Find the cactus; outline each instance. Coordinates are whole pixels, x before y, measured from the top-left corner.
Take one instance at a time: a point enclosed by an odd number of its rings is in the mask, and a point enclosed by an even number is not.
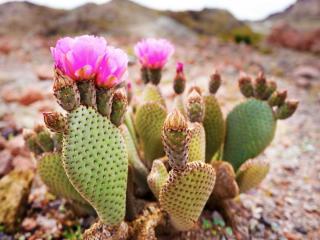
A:
[[[250,85],[254,90],[254,97],[252,97],[245,102],[238,105],[227,115],[227,132],[224,147],[224,152],[223,159],[231,163],[236,171],[246,160],[258,156],[270,144],[274,137],[277,119],[284,119],[289,117],[293,114],[297,107],[297,102],[293,102],[288,109],[288,103],[285,102],[286,92],[282,92],[285,94],[278,94],[275,84],[271,84],[265,80],[264,76],[261,74],[257,77],[254,86],[250,80],[244,83],[243,78],[240,78],[239,83],[240,89],[242,93],[246,92]],[[271,91],[268,87],[268,84],[271,85]],[[266,99],[266,95],[268,95],[269,99]],[[271,108],[276,105],[276,109]]]
[[[167,112],[165,108],[160,104],[156,102],[147,102],[140,106],[139,106],[135,115],[135,124],[137,132],[141,140],[142,146],[144,153],[144,158],[147,166],[150,167],[152,166],[152,162],[153,160],[163,156],[164,154],[163,146],[161,140],[161,134],[162,128]]]
[[[205,96],[204,95],[205,111],[204,116],[203,125],[205,129],[206,137],[206,162],[211,162],[212,158],[217,152],[220,148],[224,140],[225,136],[225,124],[222,112],[218,102],[214,95],[211,93]]]
[[[159,196],[159,201],[161,206],[169,215],[172,223],[175,228],[179,230],[187,230],[193,227],[195,223],[198,219],[212,191],[215,180],[215,171],[211,166],[200,161],[197,161],[188,163],[189,153],[189,132],[187,122],[183,115],[178,111],[176,110],[167,116],[163,129],[163,141],[165,148],[166,154],[169,159],[169,163],[172,169],[169,173],[169,177],[165,183],[163,183],[165,177],[158,181],[157,189],[162,185]],[[157,162],[153,168],[152,175],[149,179],[155,179],[162,175],[165,175],[163,166]],[[154,173],[159,170],[162,169],[162,173]],[[156,194],[160,190],[155,190]]]
[[[240,192],[241,193],[247,192],[250,189],[258,186],[266,176],[269,171],[270,167],[268,163],[264,161],[256,160],[249,160],[242,165],[237,172],[236,176],[236,180],[238,184]]]
[[[156,228],[160,223],[166,232],[187,231],[197,226],[197,222],[204,207],[223,207],[226,200],[231,199],[259,185],[268,173],[270,167],[266,162],[254,159],[269,145],[275,134],[277,120],[288,119],[296,110],[299,102],[292,100],[286,100],[287,92],[277,90],[276,82],[267,80],[262,73],[253,81],[249,75],[241,74],[239,80],[240,92],[248,99],[234,108],[228,115],[225,122],[216,94],[221,84],[221,76],[216,70],[210,77],[206,94],[197,86],[191,87],[185,99],[186,77],[183,71],[183,65],[178,63],[175,77],[173,81],[174,100],[164,99],[159,86],[163,68],[174,49],[166,40],[143,40],[134,48],[141,64],[141,76],[144,88],[139,100],[130,85],[125,85],[122,78],[127,68],[127,59],[121,50],[105,46],[104,39],[86,36],[76,38],[62,39],[52,51],[55,61],[54,95],[66,114],[56,112],[44,113],[44,121],[49,131],[42,126],[38,126],[32,131],[24,133],[26,144],[38,160],[38,174],[53,194],[66,199],[75,208],[80,208],[91,215],[94,209],[99,217],[98,223],[84,234],[84,239],[95,239],[101,237],[143,239],[156,239]],[[166,104],[174,110],[167,114]],[[84,59],[82,51],[91,53]],[[64,51],[68,49],[68,57]]]

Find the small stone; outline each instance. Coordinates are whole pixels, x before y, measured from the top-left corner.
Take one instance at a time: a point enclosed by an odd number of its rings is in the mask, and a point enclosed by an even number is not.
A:
[[[0,177],[8,173],[12,167],[12,157],[9,150],[4,150],[0,152]]]
[[[35,71],[35,75],[36,74],[38,79],[41,80],[53,80],[54,75],[53,70],[53,68],[51,66],[47,65],[41,65],[37,67],[36,67],[34,71]]]
[[[27,89],[19,100],[19,103],[22,105],[27,106],[32,104],[33,103],[44,99],[44,95],[38,90],[30,89],[28,91]]]
[[[26,170],[35,169],[35,164],[31,159],[31,158],[18,155],[19,156],[14,157],[12,161],[12,164],[15,170]]]

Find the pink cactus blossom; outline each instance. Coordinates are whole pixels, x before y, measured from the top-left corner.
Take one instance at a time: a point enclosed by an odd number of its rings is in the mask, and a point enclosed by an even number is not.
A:
[[[98,37],[87,35],[77,37],[73,38],[67,37],[58,40],[56,46],[51,48],[51,52],[55,63],[55,67],[62,71],[62,72],[70,77],[75,80],[86,80],[94,78],[100,66],[102,60],[106,54],[107,44],[105,39],[101,37]]]
[[[168,41],[164,39],[156,39],[148,38],[150,39],[145,39],[137,43],[134,48],[135,53],[143,67],[151,69],[162,69],[163,67],[167,62],[170,57],[174,52],[174,48],[172,44]]]
[[[97,72],[96,84],[107,88],[111,88],[121,83],[126,79],[128,62],[128,57],[126,53],[120,49],[112,47],[107,47],[107,53],[101,63],[98,73]]]

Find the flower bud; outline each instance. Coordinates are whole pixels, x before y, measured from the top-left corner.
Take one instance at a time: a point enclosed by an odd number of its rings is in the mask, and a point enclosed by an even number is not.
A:
[[[23,137],[25,141],[27,148],[36,155],[43,153],[43,151],[41,147],[38,144],[36,140],[37,136],[35,132],[30,130],[24,130],[23,133]]]
[[[110,89],[103,87],[97,87],[96,90],[96,99],[98,112],[102,115],[108,117],[109,119],[111,112],[112,104],[112,100],[115,90],[114,88],[110,88]]]
[[[254,94],[256,98],[263,99],[264,96],[266,92],[267,88],[267,82],[265,77],[263,73],[261,71],[258,76],[255,80],[254,85]]]
[[[183,67],[184,67],[183,63],[178,62],[177,64],[176,71],[176,75],[173,82],[173,88],[176,94],[182,94],[184,92],[186,85],[186,79],[183,71]]]
[[[283,104],[284,103],[287,96],[287,91],[285,90],[283,91],[276,91],[270,96],[268,100],[268,104],[272,107],[275,106],[279,106]]]
[[[55,72],[53,90],[58,103],[61,107],[67,111],[71,111],[80,105],[80,96],[79,91],[76,86],[76,85],[72,79],[66,75],[65,75],[57,68],[55,68]]]
[[[204,102],[202,96],[195,90],[194,90],[190,92],[187,99],[187,111],[188,117],[191,122],[202,122],[204,117]]]
[[[169,114],[166,119],[164,123],[162,135],[162,139],[165,151],[169,161],[170,166],[174,169],[183,169],[188,161],[188,155],[189,135],[188,126],[187,122],[185,118],[178,110],[175,110]]]
[[[61,133],[65,132],[66,128],[66,120],[64,116],[60,113],[56,112],[46,112],[44,113],[43,114],[45,123],[47,128],[51,130],[52,132]]]
[[[244,73],[241,73],[238,82],[241,93],[246,97],[249,98],[249,97],[253,97],[254,93],[253,84],[252,85],[252,80],[249,76]]]
[[[299,102],[295,100],[291,100],[287,101],[279,107],[277,109],[275,114],[277,119],[286,119],[292,116],[296,110],[298,106]]]
[[[221,84],[221,78],[220,74],[216,71],[210,76],[209,85],[209,91],[211,94],[215,94],[218,90]]]
[[[119,126],[122,124],[125,113],[127,109],[128,103],[126,92],[124,88],[119,88],[121,89],[117,89],[114,94],[112,100],[112,109],[110,118],[111,122],[117,126]]]
[[[271,82],[270,80],[267,84],[267,86],[263,99],[264,100],[270,99],[269,98],[273,93],[274,92],[276,91],[277,87],[277,86],[276,82],[271,80]]]
[[[76,82],[80,95],[80,103],[86,106],[95,106],[96,104],[96,93],[95,84],[93,80],[80,80]]]

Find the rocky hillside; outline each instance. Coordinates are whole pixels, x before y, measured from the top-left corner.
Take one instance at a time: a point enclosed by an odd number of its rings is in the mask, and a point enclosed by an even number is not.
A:
[[[212,35],[226,32],[244,25],[237,20],[228,12],[223,10],[207,9],[200,11],[174,12],[158,11],[144,7],[128,0],[113,0],[104,4],[87,4],[69,11],[53,9],[25,2],[13,2],[0,5],[0,35],[15,34],[25,34],[26,32],[30,34],[50,35],[82,32],[89,33],[106,33],[135,36],[153,36],[151,35],[191,38],[195,37],[198,33]]]
[[[285,22],[297,28],[304,30],[309,30],[319,28],[320,24],[320,0],[297,0],[294,4],[288,7],[288,8],[281,12],[270,15],[266,20],[267,21],[273,23]]]

